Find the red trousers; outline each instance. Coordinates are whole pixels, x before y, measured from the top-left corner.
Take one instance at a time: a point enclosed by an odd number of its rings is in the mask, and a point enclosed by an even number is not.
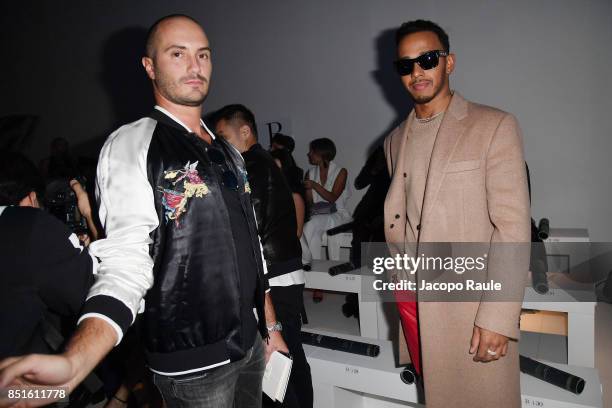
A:
[[[412,363],[414,365],[416,372],[421,375],[420,354],[418,320],[416,296],[414,292],[408,291],[396,291],[395,294],[398,309],[400,316],[403,331]]]

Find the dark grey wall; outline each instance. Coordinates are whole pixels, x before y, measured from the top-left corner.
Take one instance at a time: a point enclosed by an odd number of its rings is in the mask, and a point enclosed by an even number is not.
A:
[[[612,123],[608,119],[612,87],[607,68],[612,65],[612,3],[608,1],[468,1],[436,0],[423,1],[389,0],[377,2],[366,0],[322,1],[273,0],[252,2],[232,0],[218,1],[112,1],[21,2],[0,15],[2,58],[0,82],[0,114],[31,111],[41,118],[28,152],[37,159],[45,155],[50,138],[61,135],[70,139],[79,151],[93,151],[116,125],[136,118],[150,108],[150,92],[139,62],[141,41],[147,26],[161,15],[176,12],[190,13],[204,24],[214,50],[212,90],[204,108],[210,110],[232,102],[242,102],[253,109],[260,122],[282,119],[297,140],[296,158],[304,165],[308,140],[325,136],[334,139],[339,147],[338,160],[355,177],[370,147],[408,112],[411,104],[388,64],[393,57],[392,29],[405,20],[423,17],[439,22],[450,34],[452,51],[457,54],[457,67],[450,84],[469,99],[507,109],[518,117],[525,135],[525,145],[533,183],[533,217],[549,217],[553,226],[589,228],[593,240],[612,240],[612,219],[610,186],[612,142]],[[354,194],[353,205],[360,195]]]

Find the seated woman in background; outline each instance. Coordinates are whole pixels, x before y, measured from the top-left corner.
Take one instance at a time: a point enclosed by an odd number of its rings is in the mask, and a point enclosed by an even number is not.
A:
[[[305,224],[301,239],[302,249],[302,260],[307,271],[313,259],[321,259],[321,247],[323,234],[329,229],[351,221],[351,217],[346,206],[349,195],[347,184],[348,171],[340,167],[333,162],[336,152],[335,144],[329,138],[321,138],[311,141],[308,154],[309,162],[312,166],[306,173],[304,184],[306,195],[306,203],[309,209],[310,218]]]

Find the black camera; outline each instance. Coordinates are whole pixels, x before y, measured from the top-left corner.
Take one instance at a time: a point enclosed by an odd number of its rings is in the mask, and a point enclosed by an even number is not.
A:
[[[69,180],[64,179],[60,180],[58,179],[47,184],[45,196],[45,206],[49,212],[66,224],[71,231],[78,235],[83,234],[88,232],[87,224],[85,218],[80,214],[76,195],[70,186]],[[75,179],[85,188],[85,180],[81,176]]]

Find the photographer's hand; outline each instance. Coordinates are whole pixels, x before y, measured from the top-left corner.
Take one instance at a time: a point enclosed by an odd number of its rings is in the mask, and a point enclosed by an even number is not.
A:
[[[85,233],[81,234],[78,234],[77,236],[80,242],[82,242],[85,247],[88,247],[91,242],[92,242],[90,237],[89,234]]]
[[[79,181],[73,178],[70,182],[70,186],[76,195],[78,208],[81,215],[85,218],[90,234],[91,241],[95,241],[98,237],[98,233],[97,228],[93,219],[91,206],[89,200],[88,194],[79,182]]]

